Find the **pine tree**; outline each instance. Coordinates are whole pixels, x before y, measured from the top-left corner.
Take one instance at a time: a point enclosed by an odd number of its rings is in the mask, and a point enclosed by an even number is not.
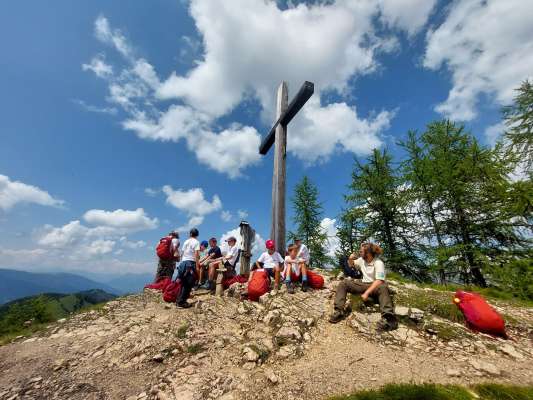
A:
[[[291,231],[288,236],[292,240],[299,238],[307,245],[311,254],[311,259],[310,261],[311,267],[320,267],[330,263],[329,259],[326,252],[327,236],[321,227],[321,223],[323,212],[323,207],[319,200],[319,195],[317,187],[311,182],[307,176],[303,176],[302,181],[295,186],[294,196],[291,200],[293,204],[293,208],[294,212],[293,221],[296,227],[296,231]]]
[[[405,189],[402,185],[402,180],[393,169],[391,157],[386,150],[382,152],[375,149],[364,165],[357,160],[352,175],[351,192],[346,198],[352,210],[357,209],[365,211],[365,236],[380,242],[384,249],[384,254],[391,268],[417,279],[426,279],[424,265],[418,257],[416,247],[417,240],[412,234],[417,232],[412,228],[407,209]]]
[[[505,134],[505,138],[507,141],[507,146],[508,154],[515,163],[520,163],[524,162],[527,172],[531,173],[531,169],[533,165],[533,84],[526,79],[517,90],[518,94],[515,98],[513,104],[503,108],[503,115],[508,129]]]

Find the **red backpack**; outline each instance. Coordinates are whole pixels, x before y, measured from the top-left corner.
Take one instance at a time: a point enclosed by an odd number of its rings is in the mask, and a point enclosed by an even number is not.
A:
[[[167,286],[171,283],[171,278],[167,277],[163,277],[156,282],[149,284],[145,285],[144,289],[145,288],[159,290],[164,291]]]
[[[489,305],[481,295],[474,293],[457,290],[454,297],[454,302],[464,315],[468,327],[477,332],[481,332],[495,336],[506,338],[508,338],[505,329],[505,323],[501,315],[493,308]]]
[[[270,289],[270,280],[268,275],[265,270],[255,270],[249,283],[248,284],[248,299],[252,301],[258,301],[261,296],[267,293]]]
[[[169,284],[163,291],[163,301],[171,303],[176,302],[177,299],[180,294],[182,289],[182,285],[180,280],[176,278],[176,280]]]
[[[173,237],[167,236],[162,238],[161,238],[159,243],[156,248],[156,251],[157,255],[160,259],[170,261],[174,259],[172,251],[172,241]]]

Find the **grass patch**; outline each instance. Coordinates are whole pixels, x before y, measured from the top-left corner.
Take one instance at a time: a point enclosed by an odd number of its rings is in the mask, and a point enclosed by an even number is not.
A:
[[[331,397],[330,400],[473,400],[477,399],[482,400],[528,400],[533,398],[533,386],[523,387],[506,385],[490,384],[482,384],[467,388],[455,385],[447,385],[425,384],[420,385],[410,384],[390,384],[376,390],[367,390],[344,396]]]
[[[455,326],[449,324],[441,323],[433,321],[429,321],[424,324],[424,330],[430,333],[435,332],[435,335],[440,339],[444,341],[457,340],[469,336],[467,332]]]
[[[533,386],[524,387],[503,385],[497,384],[480,384],[473,387],[474,391],[479,395],[481,399],[486,400],[529,400],[533,399]]]
[[[199,343],[188,345],[186,349],[187,353],[192,354],[192,355],[197,354],[205,350],[203,344]]]
[[[421,288],[430,288],[439,291],[443,291],[454,292],[458,290],[461,290],[478,293],[489,299],[505,301],[517,306],[524,306],[533,307],[533,301],[518,297],[514,292],[494,287],[483,288],[471,285],[464,285],[451,283],[444,285],[435,283],[425,282],[420,283],[406,278],[399,274],[394,272],[388,272],[387,277],[392,280],[402,283],[411,283],[416,285]]]
[[[178,338],[182,339],[186,338],[186,335],[189,328],[189,326],[187,323],[183,323],[178,329],[176,334]]]
[[[444,293],[423,291],[406,289],[399,292],[394,296],[394,299],[396,304],[420,309],[426,312],[454,322],[464,322],[464,317],[456,305],[452,303],[452,296],[448,293]]]

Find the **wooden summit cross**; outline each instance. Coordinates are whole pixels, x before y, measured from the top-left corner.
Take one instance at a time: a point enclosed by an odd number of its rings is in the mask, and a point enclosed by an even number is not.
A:
[[[274,155],[274,162],[272,188],[272,217],[270,238],[274,240],[276,245],[276,249],[283,257],[285,254],[285,204],[286,182],[286,160],[287,126],[289,123],[312,95],[314,91],[314,83],[305,81],[297,94],[288,105],[288,90],[286,82],[282,82],[278,88],[277,97],[277,104],[276,121],[268,134],[263,140],[258,151],[262,155],[266,155],[270,148],[275,144]]]

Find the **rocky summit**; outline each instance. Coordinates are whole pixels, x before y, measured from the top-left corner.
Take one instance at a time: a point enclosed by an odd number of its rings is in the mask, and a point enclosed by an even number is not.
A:
[[[391,283],[401,324],[398,330],[380,334],[375,333],[375,325],[380,316],[376,307],[353,303],[351,314],[341,323],[332,326],[327,320],[338,279],[326,279],[325,289],[289,294],[282,289],[277,295],[266,294],[256,303],[239,300],[242,285],[234,284],[222,298],[196,292],[191,300],[195,306],[189,309],[179,309],[162,301],[160,293],[150,291],[117,299],[98,310],[72,316],[29,338],[21,338],[0,348],[0,399],[128,399],[190,400],[201,399],[318,399],[393,382],[426,382],[467,384],[485,381],[533,385],[533,309],[500,302],[490,302],[505,316],[511,341],[470,332],[462,323],[443,318],[436,302],[422,308],[420,301],[410,304],[409,299],[432,298],[452,300],[452,293],[421,289],[411,284]]]

